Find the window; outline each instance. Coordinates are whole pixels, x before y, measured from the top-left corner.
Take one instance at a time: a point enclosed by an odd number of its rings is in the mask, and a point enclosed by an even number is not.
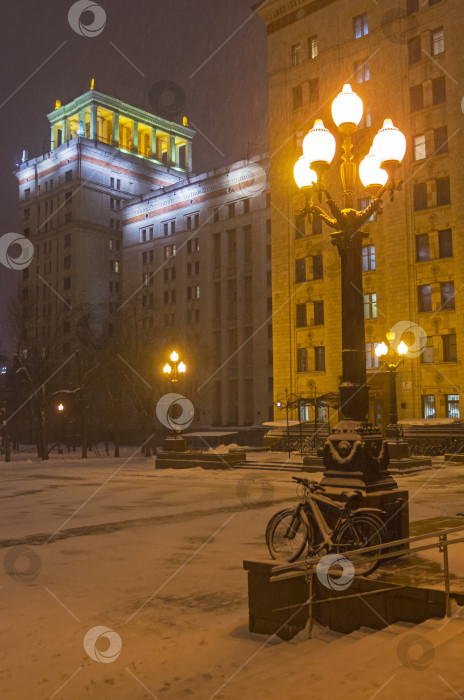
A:
[[[171,291],[171,302],[174,303],[175,303],[176,299],[176,290],[174,289],[172,290]]]
[[[435,397],[434,395],[422,395],[422,417],[426,419],[432,419],[436,418]]]
[[[64,267],[65,269],[69,269],[71,266],[71,256],[69,255],[64,257]]]
[[[407,15],[409,15],[418,11],[419,9],[419,0],[407,0]]]
[[[315,371],[325,371],[325,348],[326,347],[322,346],[320,347],[316,347],[315,350]]]
[[[450,181],[449,177],[445,177],[441,178],[437,178],[436,182],[437,207],[438,206],[450,205]]]
[[[426,158],[426,140],[425,135],[421,135],[414,138],[414,161],[418,161]]]
[[[363,267],[363,271],[371,271],[376,269],[375,260],[375,246],[371,244],[372,245],[363,246],[362,253]]]
[[[372,200],[370,197],[366,197],[358,200],[358,208],[360,211],[364,211],[371,204]],[[374,221],[374,217],[373,215],[367,220],[370,221]]]
[[[25,238],[30,238],[30,229],[28,228],[24,228],[23,230],[23,234]]]
[[[306,348],[299,348],[297,351],[297,372],[303,373],[308,371],[308,356]]]
[[[427,209],[428,204],[427,201],[427,186],[425,182],[423,183],[419,183],[414,185],[414,210],[419,211]]]
[[[366,368],[369,369],[377,368],[379,363],[379,359],[375,353],[375,349],[379,343],[366,343]]]
[[[368,17],[367,13],[353,17],[353,29],[354,39],[358,39],[368,34]]]
[[[122,189],[121,188],[121,180],[119,179],[117,179],[116,184],[118,190]]]
[[[119,273],[119,262],[117,261],[110,261],[110,272]]]
[[[367,59],[360,61],[356,61],[354,65],[354,72],[356,76],[356,80],[359,84],[370,80],[370,74],[369,63]]]
[[[453,256],[452,237],[452,229],[446,229],[438,231],[439,247],[439,258],[451,257]]]
[[[416,236],[416,261],[418,262],[430,260],[429,238],[428,234],[420,234]]]
[[[71,234],[66,234],[64,238],[64,247],[68,247],[71,246]]]
[[[376,293],[368,293],[363,295],[364,297],[364,319],[373,319],[377,318],[377,302]]]
[[[306,217],[302,214],[297,214],[295,217],[295,238],[301,238],[305,236],[305,225]]]
[[[319,100],[319,80],[320,79],[316,78],[308,81],[309,102],[314,102]]]
[[[455,297],[454,282],[445,282],[440,284],[441,292],[441,310],[455,310]]]
[[[168,304],[169,302],[169,293],[166,289],[166,291],[164,291],[164,304]]]
[[[266,222],[266,234],[271,234],[271,219],[267,219]]]
[[[31,192],[30,188],[28,188],[24,190],[24,198],[26,202],[28,199],[29,201]]]
[[[418,288],[418,302],[419,312],[428,312],[432,311],[432,296],[431,285],[420,285]]]
[[[313,301],[314,315],[314,325],[324,325],[324,301]]]
[[[419,84],[410,88],[410,108],[411,112],[414,112],[422,110],[424,106],[423,91],[423,85]]]
[[[448,131],[447,126],[443,126],[438,128],[434,130],[434,154],[439,155],[444,153],[448,153]]]
[[[420,357],[421,359],[421,363],[425,364],[429,364],[434,363],[434,348],[433,337],[427,337],[427,342]]]
[[[30,209],[25,209],[24,212],[24,218],[25,220],[29,220],[30,218]]]
[[[164,249],[164,258],[165,260],[170,258],[171,257],[175,257],[176,253],[176,246],[174,243],[173,245],[165,246]]]
[[[413,64],[420,61],[422,52],[421,45],[421,37],[417,36],[412,39],[408,42],[408,52],[409,64]]]
[[[316,255],[312,257],[313,267],[313,279],[315,280],[319,279],[323,279],[323,255]]]
[[[310,37],[308,41],[308,54],[310,59],[313,59],[317,57],[319,52],[318,51],[318,39],[317,35],[313,35],[315,36]]]
[[[232,203],[228,204],[228,217],[231,218],[235,217],[235,203]]]
[[[306,282],[306,263],[304,258],[295,260],[295,282],[297,283]]]
[[[193,288],[193,298],[195,299],[199,299],[200,297],[200,287],[199,285],[195,285]]]
[[[446,395],[446,418],[455,418],[460,419],[459,399],[459,395]]]
[[[72,181],[72,170],[70,170],[65,172],[65,182],[68,182]]]
[[[435,29],[431,34],[431,51],[433,56],[435,56],[444,53],[445,47],[444,36],[444,32],[443,28]]]
[[[143,285],[147,287],[152,278],[151,277],[149,273],[144,273],[143,276]]]
[[[250,212],[250,200],[248,199],[244,199],[243,202],[243,213],[246,214]]]
[[[296,307],[296,326],[299,327],[305,327],[307,324],[307,319],[306,304],[297,304]]]
[[[272,275],[271,271],[267,271],[267,285],[269,288],[272,284]]]
[[[294,110],[301,108],[303,104],[303,92],[302,85],[297,85],[299,86],[294,87],[292,91],[292,105]]]
[[[71,278],[69,277],[65,277],[64,280],[63,288],[66,290],[71,288]]]
[[[292,66],[300,65],[301,61],[301,44],[299,43],[292,46]]]
[[[441,104],[446,102],[446,80],[444,75],[440,77],[432,80],[432,96],[434,105]]]
[[[213,221],[218,223],[220,214],[219,209],[214,209],[213,214]]]

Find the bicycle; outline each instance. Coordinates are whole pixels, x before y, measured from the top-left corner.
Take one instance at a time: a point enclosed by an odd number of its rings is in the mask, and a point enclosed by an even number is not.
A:
[[[380,562],[377,558],[382,554],[381,544],[387,539],[382,518],[384,511],[373,508],[357,508],[362,492],[353,490],[344,492],[345,502],[340,504],[322,494],[326,491],[318,482],[296,477],[291,478],[299,484],[299,494],[303,499],[293,508],[287,508],[275,514],[268,523],[266,530],[266,542],[273,559],[283,558],[289,562],[296,562],[307,549],[307,558],[317,558],[331,552],[341,553],[378,545],[380,551],[375,550],[368,553],[363,561],[361,553],[353,563],[356,575],[368,575],[376,569]],[[332,529],[320,509],[320,505],[337,517]]]

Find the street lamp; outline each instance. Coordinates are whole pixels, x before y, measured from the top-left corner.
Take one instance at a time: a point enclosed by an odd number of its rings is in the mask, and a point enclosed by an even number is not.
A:
[[[409,349],[405,342],[401,341],[395,349],[394,343],[395,337],[395,332],[389,332],[386,337],[389,342],[389,346],[384,342],[377,345],[375,352],[381,365],[385,366],[389,373],[390,405],[390,421],[386,432],[386,436],[395,442],[389,442],[390,456],[399,459],[403,457],[409,457],[409,447],[407,442],[403,440],[403,436],[398,424],[397,391],[396,384],[398,367],[405,362],[405,358]]]
[[[63,454],[63,449],[60,444],[64,442],[64,406],[61,402],[57,406],[58,415],[60,416],[60,435],[57,449],[59,454]]]
[[[163,368],[163,372],[165,376],[170,378],[173,383],[175,383],[179,380],[179,376],[185,374],[187,368],[183,361],[179,361],[179,355],[175,350],[171,353],[170,357],[171,365],[168,361]]]
[[[371,197],[371,202],[364,210],[358,211],[355,207],[355,193],[357,181],[357,169],[354,159],[351,135],[356,132],[363,115],[363,102],[347,83],[332,104],[332,117],[343,139],[342,148],[341,178],[343,189],[343,208],[339,207],[325,186],[324,177],[335,156],[337,141],[319,118],[303,140],[303,159],[299,160],[294,173],[297,184],[306,194],[306,204],[301,213],[310,219],[316,214],[334,231],[331,235],[333,245],[337,247],[341,260],[342,338],[342,380],[339,388],[341,420],[329,437],[324,451],[325,485],[343,487],[350,483],[368,489],[393,489],[397,485],[387,471],[388,451],[378,428],[368,422],[368,398],[364,319],[362,260],[363,225],[374,215],[382,212],[382,197],[389,191],[392,200],[395,191],[401,189],[402,183],[395,182],[395,174],[405,155],[407,140],[388,118],[375,138],[372,148],[359,167],[362,183]],[[331,216],[312,202],[313,193],[317,193],[320,203],[324,194]]]

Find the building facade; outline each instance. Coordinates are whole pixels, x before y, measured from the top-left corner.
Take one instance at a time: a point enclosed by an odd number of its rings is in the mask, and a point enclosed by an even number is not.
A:
[[[102,330],[111,329],[119,311],[131,301],[139,307],[141,329],[168,329],[181,345],[183,338],[203,356],[203,370],[196,386],[198,418],[204,424],[246,425],[266,421],[272,411],[272,358],[269,181],[268,160],[256,159],[193,178],[192,171],[192,142],[194,135],[185,118],[182,125],[159,118],[92,89],[66,106],[58,103],[48,118],[51,126],[51,149],[42,156],[28,160],[26,153],[18,168],[20,233],[35,246],[32,263],[19,273],[22,347],[37,350],[53,345],[57,361],[67,359],[83,342],[81,321],[92,310]]]
[[[460,211],[464,187],[460,171],[464,145],[462,137],[463,51],[461,37],[464,26],[464,16],[460,0],[386,0],[378,4],[358,0],[293,1],[271,0],[255,8],[267,25],[269,52],[273,307],[275,400],[288,391],[303,397],[337,391],[341,369],[340,263],[337,250],[331,245],[329,229],[317,219],[311,225],[297,214],[305,203],[293,180],[293,165],[302,153],[302,139],[318,117],[332,133],[338,134],[331,115],[331,102],[347,82],[364,101],[364,117],[353,139],[357,163],[366,155],[385,118],[390,117],[407,137],[408,151],[399,176],[405,183],[393,202],[386,201],[381,217],[365,226],[366,236],[363,252],[363,286],[367,364],[369,378],[371,419],[385,428],[388,421],[388,382],[373,350],[392,328],[412,349],[398,373],[399,419],[459,417],[464,408],[460,400],[464,368],[459,361],[464,347],[464,269],[463,224]],[[341,187],[338,166],[341,153],[340,145],[326,180],[329,191],[340,199]],[[358,207],[367,205],[369,196],[358,181]]]

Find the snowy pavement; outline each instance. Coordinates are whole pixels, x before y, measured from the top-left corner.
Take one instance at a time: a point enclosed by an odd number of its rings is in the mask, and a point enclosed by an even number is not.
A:
[[[244,470],[155,470],[155,460],[133,456],[126,450],[122,459],[92,458],[83,463],[76,455],[53,456],[49,463],[16,459],[10,464],[0,463],[1,501],[0,637],[3,652],[0,662],[0,697],[8,700],[143,699],[260,700],[330,698],[337,694],[356,699],[418,698],[455,698],[464,695],[462,663],[464,625],[458,612],[452,622],[430,621],[419,628],[399,624],[381,632],[362,630],[344,637],[319,627],[310,641],[304,631],[291,642],[248,633],[247,583],[242,560],[265,558],[264,529],[269,517],[284,504],[295,502],[295,489],[289,473],[256,473]],[[441,523],[464,511],[464,466],[450,466],[437,459],[432,470],[397,479],[401,487],[410,490],[411,520]],[[463,575],[464,551],[450,553],[452,570]],[[110,639],[102,637],[96,642],[86,635],[97,626],[111,628]],[[415,633],[422,640],[418,651],[410,636]]]

